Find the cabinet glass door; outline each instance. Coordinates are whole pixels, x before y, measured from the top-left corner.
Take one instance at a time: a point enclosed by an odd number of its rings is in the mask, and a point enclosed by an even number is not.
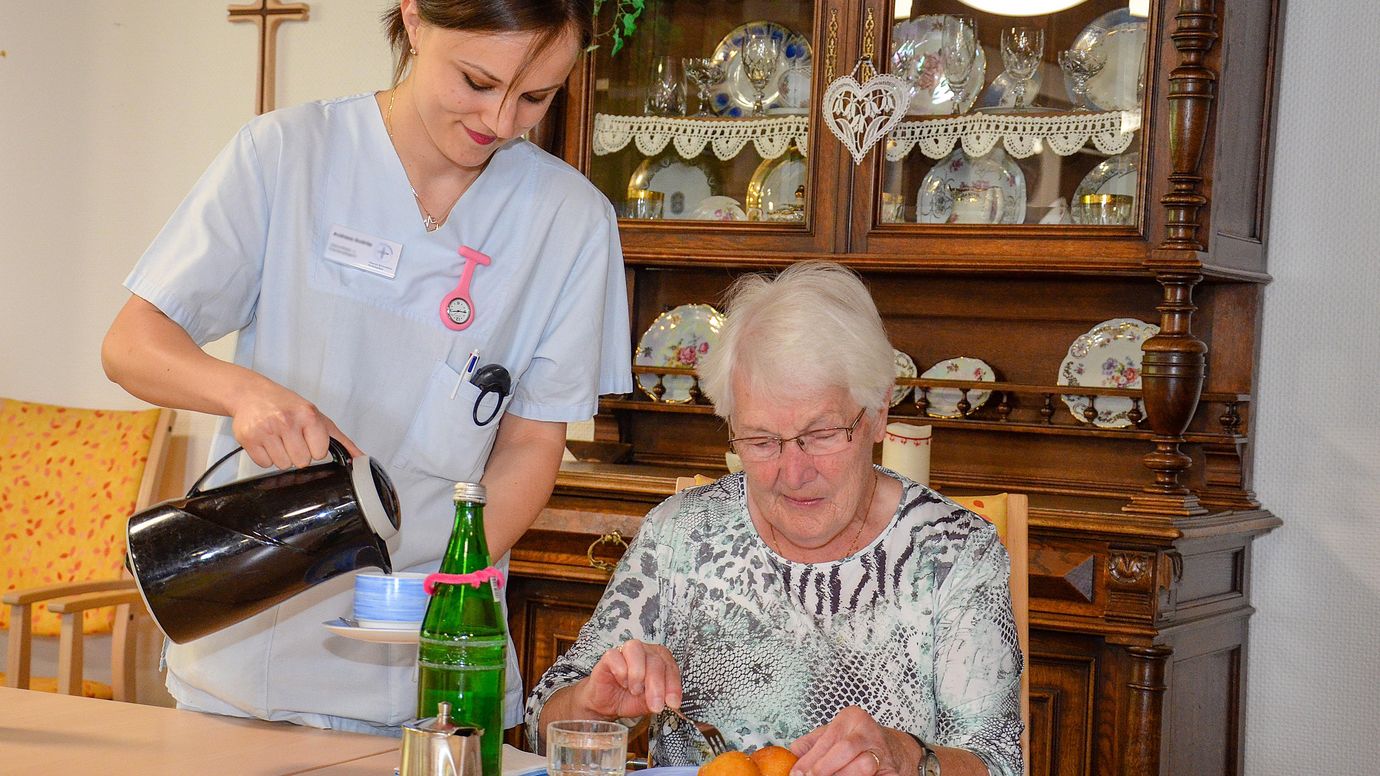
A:
[[[881,148],[880,179],[872,183],[873,206],[855,200],[855,208],[869,210],[867,223],[853,222],[864,231],[936,227],[949,236],[972,233],[959,227],[1087,227],[1108,235],[1136,229],[1141,213],[1141,129],[1145,96],[1146,55],[1150,34],[1148,1],[1102,0],[895,0],[881,5],[890,12],[886,59],[878,67],[904,80],[909,98],[905,117]],[[1005,15],[998,11],[1027,14],[1042,7],[1058,9],[1041,15]]]
[[[665,235],[665,229],[722,230],[807,232],[811,227],[813,199],[810,148],[811,109],[814,101],[817,61],[815,0],[658,0],[648,3],[617,52],[609,35],[601,36],[586,91],[590,105],[588,175],[620,212],[626,241],[636,246],[638,228],[652,226],[651,233]],[[602,33],[617,23],[612,12],[619,2],[608,0],[597,19]]]

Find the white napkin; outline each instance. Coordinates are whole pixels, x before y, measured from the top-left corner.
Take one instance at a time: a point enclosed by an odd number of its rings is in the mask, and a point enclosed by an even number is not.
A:
[[[544,756],[520,750],[506,743],[502,747],[502,776],[528,776],[545,772],[547,761]]]

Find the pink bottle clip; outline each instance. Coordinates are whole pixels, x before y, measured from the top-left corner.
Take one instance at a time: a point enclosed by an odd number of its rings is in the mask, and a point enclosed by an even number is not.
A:
[[[469,247],[462,245],[458,251],[465,261],[458,285],[442,299],[440,306],[440,317],[443,324],[451,330],[458,331],[466,329],[474,320],[475,314],[473,300],[469,293],[470,284],[476,264],[491,265],[490,257]]]

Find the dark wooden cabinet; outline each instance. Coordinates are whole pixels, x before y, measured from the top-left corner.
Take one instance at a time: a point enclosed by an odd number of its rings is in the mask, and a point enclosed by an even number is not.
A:
[[[995,369],[996,382],[979,385],[921,378],[904,380],[916,393],[891,414],[934,426],[931,485],[946,493],[1019,492],[1030,494],[1031,774],[1241,774],[1252,541],[1281,524],[1253,495],[1251,466],[1263,285],[1267,283],[1265,237],[1280,9],[1277,0],[1152,0],[1142,31],[1146,63],[1139,104],[1089,114],[1120,116],[1131,136],[1115,155],[1088,142],[1070,153],[1007,154],[1025,177],[1028,208],[1011,224],[923,222],[915,187],[941,158],[914,150],[890,160],[882,143],[856,166],[812,110],[807,116],[803,220],[724,222],[677,219],[621,221],[634,339],[664,310],[685,303],[713,303],[737,275],[817,256],[855,267],[870,285],[894,344],[921,367],[958,355],[981,358]],[[602,400],[595,434],[622,462],[565,466],[549,507],[513,554],[512,619],[529,687],[581,624],[608,574],[590,564],[610,562],[650,507],[673,491],[676,474],[724,472],[725,428],[704,403],[667,404],[640,393]],[[572,78],[570,94],[552,132],[560,150],[621,206],[624,179],[632,189],[643,162],[677,152],[671,139],[714,121],[652,116],[641,134],[609,135],[610,118],[642,113],[640,80],[656,57],[707,54],[724,31],[753,19],[775,19],[811,41],[814,106],[831,77],[848,73],[863,51],[888,52],[913,32],[883,0],[660,1],[652,2],[630,47],[612,60],[603,48]],[[1068,410],[1056,375],[1072,341],[1093,325],[1117,317],[1155,323],[1160,333],[1144,342],[1139,388],[1077,387],[1086,404],[1128,399],[1135,411],[1126,427],[1094,426]],[[998,29],[1016,23],[1042,26],[1047,36],[1041,100],[1053,116],[1075,116],[1054,58],[1126,3],[1092,0],[1045,17],[1002,18],[947,0],[915,0],[908,20],[962,13],[975,16],[986,59],[985,89],[1002,70]],[[1045,196],[1070,201],[1100,161],[1135,153],[1134,215],[1123,224],[1041,223]],[[771,151],[749,145],[721,160],[710,146],[693,160],[732,194],[771,168]],[[964,418],[929,417],[927,397],[939,389],[991,394],[984,405]],[[916,133],[969,132],[985,113],[933,114],[908,115],[901,125]],[[739,121],[766,136],[788,126],[789,115]],[[639,367],[643,379],[690,374],[665,367]]]

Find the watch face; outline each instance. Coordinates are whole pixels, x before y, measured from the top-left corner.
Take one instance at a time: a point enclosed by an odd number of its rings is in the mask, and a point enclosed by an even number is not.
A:
[[[446,310],[448,316],[452,322],[458,325],[466,323],[469,319],[472,311],[469,303],[464,298],[454,298],[448,304]]]

